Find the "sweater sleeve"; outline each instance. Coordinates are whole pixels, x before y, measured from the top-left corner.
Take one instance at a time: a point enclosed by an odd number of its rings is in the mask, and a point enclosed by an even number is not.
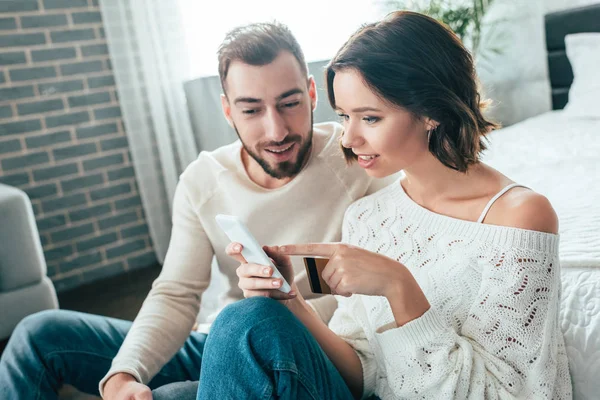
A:
[[[324,323],[328,324],[338,306],[335,296],[331,295],[326,295],[321,297],[313,299],[307,300],[307,302]]]
[[[367,399],[372,395],[375,389],[376,377],[377,370],[375,358],[370,344],[362,326],[356,318],[356,313],[352,313],[350,303],[354,303],[355,306],[363,306],[355,295],[350,298],[339,296],[335,296],[338,302],[338,307],[335,311],[329,324],[330,329],[345,341],[353,347],[361,362],[363,377],[363,393],[362,398]]]
[[[406,398],[417,394],[425,398],[461,398],[486,399],[509,398],[554,398],[554,384],[559,377],[556,357],[560,332],[558,323],[559,281],[558,254],[513,248],[505,252],[497,263],[480,261],[482,281],[476,298],[463,325],[451,326],[452,316],[442,316],[433,305],[423,316],[400,327],[383,326],[376,331],[375,338],[381,347],[389,386],[397,397]]]
[[[365,311],[361,301],[359,295],[354,295],[348,298],[343,296],[334,296],[337,300],[337,308],[333,314],[329,323],[329,328],[346,342],[351,345],[357,354],[361,363],[363,378],[363,390],[362,399],[367,399],[374,393],[376,384],[377,365],[371,345],[362,325],[358,318],[359,313],[356,307],[361,307],[361,311]],[[342,235],[341,242],[348,243],[350,226],[348,222],[347,216],[352,207],[351,205],[346,211],[342,228]]]
[[[201,296],[209,284],[212,258],[214,253],[210,242],[190,201],[184,180],[179,181],[174,198],[173,213],[173,227],[169,246],[161,273],[155,282],[113,362],[109,371],[99,384],[101,395],[107,379],[116,373],[123,372],[131,374],[141,383],[147,384],[182,346],[189,336],[198,314]]]

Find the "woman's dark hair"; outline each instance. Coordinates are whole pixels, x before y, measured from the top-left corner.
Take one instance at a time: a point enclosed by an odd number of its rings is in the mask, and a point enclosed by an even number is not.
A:
[[[392,105],[406,110],[418,118],[428,117],[438,122],[439,126],[432,132],[429,143],[429,150],[447,167],[463,172],[467,171],[468,167],[478,161],[481,153],[485,149],[484,136],[499,125],[484,118],[482,112],[489,102],[481,101],[478,91],[478,83],[471,55],[452,31],[434,19],[422,14],[404,11],[398,11],[389,14],[381,21],[363,26],[348,40],[326,67],[326,79],[329,101],[334,110],[336,106],[333,82],[336,72],[350,69],[359,72],[367,85],[380,97]],[[352,151],[344,148],[344,155],[349,163],[357,158]]]

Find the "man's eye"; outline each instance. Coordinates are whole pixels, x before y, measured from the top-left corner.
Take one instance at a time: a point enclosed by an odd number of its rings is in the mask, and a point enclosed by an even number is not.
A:
[[[284,107],[288,108],[292,108],[298,105],[299,105],[300,102],[299,101],[295,101],[295,102],[286,103],[285,102]]]
[[[241,113],[245,114],[250,115],[254,114],[258,112],[258,110],[254,109],[246,109],[241,111],[243,112]]]

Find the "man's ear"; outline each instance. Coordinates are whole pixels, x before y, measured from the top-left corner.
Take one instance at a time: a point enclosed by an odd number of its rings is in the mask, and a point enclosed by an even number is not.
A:
[[[312,75],[311,74],[308,78],[308,91],[311,102],[313,112],[316,108],[318,99],[315,80],[314,79]]]
[[[221,97],[221,103],[223,112],[226,119],[227,120],[229,125],[233,128],[233,121],[231,117],[231,107],[228,99],[226,95],[225,94],[221,94],[220,99]]]

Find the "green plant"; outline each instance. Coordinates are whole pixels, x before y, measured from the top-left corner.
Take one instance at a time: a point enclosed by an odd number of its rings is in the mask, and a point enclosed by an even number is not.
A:
[[[404,9],[419,12],[430,16],[445,24],[456,33],[456,34],[471,51],[474,56],[475,56],[480,43],[482,28],[482,21],[485,14],[493,0],[466,0],[462,1],[452,0],[385,0],[383,3],[385,8],[389,10]]]

